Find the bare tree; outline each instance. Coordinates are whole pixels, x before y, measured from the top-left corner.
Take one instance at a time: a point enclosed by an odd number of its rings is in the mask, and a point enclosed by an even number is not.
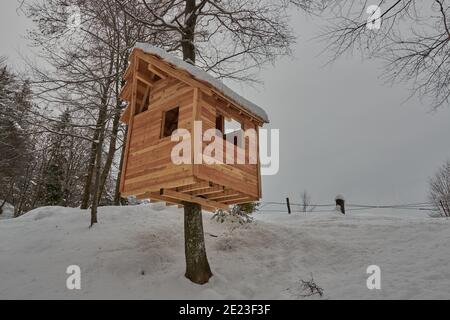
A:
[[[307,0],[282,0],[278,1],[260,0],[249,0],[245,1],[235,0],[226,1],[204,0],[184,0],[180,1],[166,0],[140,0],[137,6],[135,1],[125,0],[115,0],[130,17],[168,36],[170,40],[163,46],[167,51],[178,53],[187,61],[197,65],[221,78],[251,81],[255,81],[255,74],[264,64],[273,62],[279,57],[291,53],[291,46],[295,41],[295,37],[289,25],[290,9],[295,8],[307,9],[319,7],[315,2]]]
[[[30,64],[35,76],[34,86],[37,98],[43,104],[48,104],[57,109],[63,106],[79,113],[78,121],[74,126],[83,127],[85,132],[80,138],[88,139],[90,144],[81,202],[81,209],[91,208],[91,226],[97,222],[97,208],[103,197],[110,197],[110,203],[119,196],[114,194],[114,185],[107,182],[118,159],[117,155],[123,144],[123,130],[120,125],[119,120],[124,105],[119,96],[122,85],[122,75],[127,67],[129,55],[136,41],[156,43],[167,35],[160,35],[156,31],[129,18],[114,2],[104,0],[100,1],[67,0],[51,0],[44,2],[33,2],[23,8],[36,23],[36,28],[30,32],[29,38],[40,51],[40,57],[53,67],[53,72]],[[69,6],[77,7],[78,23],[69,29],[67,23]],[[104,192],[107,185],[113,190]]]
[[[382,59],[385,63],[384,78],[391,82],[408,82],[412,84],[413,95],[432,98],[434,109],[449,102],[450,92],[450,45],[450,5],[448,1],[440,0],[419,1],[415,0],[382,0],[372,4],[380,6],[379,12],[365,0],[327,0],[328,10],[324,13],[332,16],[332,22],[323,30],[322,35],[333,60],[346,53],[359,53],[364,57],[373,57]]]
[[[32,135],[32,112],[35,107],[31,102],[31,91],[28,81],[22,81],[12,72],[7,67],[6,60],[0,58],[0,200],[0,213],[7,201],[15,207],[15,216],[19,215],[28,208],[30,203],[29,199],[32,191],[31,177],[35,171],[36,158],[33,154],[39,142]]]
[[[430,179],[430,192],[429,196],[430,200],[433,204],[436,210],[440,212],[442,216],[450,217],[450,159],[444,163],[444,164],[437,172],[434,177]]]
[[[222,1],[210,0],[140,0],[137,6],[135,1],[123,0],[115,0],[129,17],[167,36],[168,41],[164,44],[163,48],[176,54],[180,54],[184,61],[198,66],[220,78],[251,81],[255,80],[254,73],[266,63],[275,61],[277,57],[290,54],[291,46],[295,39],[289,24],[289,8],[295,7],[304,9],[312,5],[312,1],[304,0],[289,1],[249,0],[245,1],[237,0]],[[186,203],[184,207],[186,271],[186,277],[197,284],[207,283],[212,275],[206,255],[201,210],[201,205]]]
[[[312,205],[312,202],[311,197],[307,191],[306,189],[301,195],[301,202],[300,204],[301,208],[301,212],[306,213],[314,211],[316,207]]]

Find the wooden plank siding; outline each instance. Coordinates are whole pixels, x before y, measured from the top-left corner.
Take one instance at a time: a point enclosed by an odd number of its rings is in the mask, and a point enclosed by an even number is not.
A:
[[[249,164],[249,144],[246,138],[245,149],[246,159],[246,164],[235,164],[201,165],[196,172],[196,177],[202,180],[208,179],[213,183],[242,192],[256,198],[259,198],[259,186],[258,171],[259,163],[254,165]],[[216,124],[216,117],[218,112],[228,118],[232,118],[242,123],[244,129],[252,128],[257,130],[257,125],[253,123],[248,119],[242,115],[230,109],[224,104],[212,97],[202,95],[199,103],[199,107],[201,111],[201,119],[204,132],[209,129],[214,129]],[[231,155],[226,153],[226,143],[224,143],[224,160],[230,159]],[[204,142],[204,147],[209,143]],[[232,146],[227,149],[229,150],[235,146]],[[235,161],[237,155],[235,153]]]
[[[124,188],[122,192],[123,196],[135,195],[143,191],[156,191],[163,187],[172,186],[174,181],[186,182],[194,181],[192,166],[188,165],[178,166],[172,163],[171,152],[177,142],[172,142],[170,137],[161,139],[161,129],[164,112],[176,107],[179,108],[178,128],[191,130],[192,126],[193,89],[177,79],[169,78],[158,81],[152,89],[150,95],[150,103],[148,110],[135,116],[129,146],[128,165],[126,169]]]

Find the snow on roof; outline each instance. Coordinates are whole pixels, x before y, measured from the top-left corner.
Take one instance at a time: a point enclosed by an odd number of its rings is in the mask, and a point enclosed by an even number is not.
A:
[[[239,105],[252,114],[257,116],[269,124],[269,119],[267,113],[260,107],[236,93],[222,82],[198,67],[188,63],[174,56],[162,49],[146,43],[136,43],[135,48],[140,49],[149,54],[154,55],[171,64],[190,73],[194,77],[199,80],[206,82]]]

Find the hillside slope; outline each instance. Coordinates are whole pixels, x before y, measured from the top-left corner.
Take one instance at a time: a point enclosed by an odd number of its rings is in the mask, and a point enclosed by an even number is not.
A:
[[[450,298],[450,221],[420,216],[360,213],[345,217],[334,214],[309,215],[259,214],[252,225],[232,230],[232,226],[211,221],[209,213],[204,215],[207,251],[214,278],[205,286],[194,285],[184,278],[183,213],[179,209],[152,206],[100,208],[99,224],[88,230],[89,217],[87,211],[55,207],[37,209],[19,218],[0,221],[0,299],[51,299],[98,299],[297,299],[301,298],[300,279],[309,280],[312,273],[317,284],[324,289],[324,299],[387,299],[400,298],[409,299]],[[379,264],[382,271],[382,291],[369,291],[366,286],[366,267]],[[69,291],[66,287],[66,267],[78,264],[81,268],[81,291]]]
[[[3,210],[1,214],[0,215],[0,220],[3,220],[10,219],[14,218],[14,208],[11,204],[7,203],[5,203],[3,207]],[[4,201],[0,199],[0,206],[3,202]]]

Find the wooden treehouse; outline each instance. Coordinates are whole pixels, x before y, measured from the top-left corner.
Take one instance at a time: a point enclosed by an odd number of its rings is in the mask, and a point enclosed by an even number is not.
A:
[[[123,197],[135,196],[139,199],[150,199],[156,202],[165,202],[169,205],[183,206],[183,202],[199,203],[205,211],[213,211],[220,209],[228,210],[230,205],[258,201],[261,197],[261,181],[259,151],[259,128],[268,122],[268,117],[262,109],[241,97],[210,75],[198,68],[173,56],[158,48],[145,44],[137,44],[131,55],[128,68],[124,76],[125,83],[120,96],[128,105],[121,118],[122,122],[128,124],[128,128],[122,172],[120,190]],[[180,164],[173,163],[172,151],[179,142],[172,140],[172,134],[178,129],[185,129],[190,135],[192,162]],[[199,162],[209,142],[203,141],[204,134],[211,129],[218,129],[212,141],[223,139],[223,162],[210,164]],[[250,142],[251,137],[244,133],[250,129],[256,132],[255,143]],[[231,159],[245,159],[245,163],[227,160]],[[193,125],[201,123],[200,129]],[[234,131],[226,128],[230,125]],[[216,150],[214,156],[221,152]]]

